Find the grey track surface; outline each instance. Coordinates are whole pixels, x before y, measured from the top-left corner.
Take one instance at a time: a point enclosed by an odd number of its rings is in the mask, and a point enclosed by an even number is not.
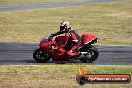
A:
[[[79,61],[60,62],[56,62],[42,63],[36,63],[32,57],[32,55],[35,49],[38,48],[38,44],[36,43],[0,43],[0,65],[40,65],[57,64],[81,64],[81,62]],[[95,62],[91,63],[87,63],[87,65],[132,65],[132,47],[120,46],[97,46],[97,49],[98,47],[100,53],[99,57]],[[43,5],[22,5],[4,6],[0,6],[0,11],[6,11],[23,10],[40,9],[52,8],[59,7],[77,6],[84,5],[91,5],[96,4],[109,2],[116,1],[118,0],[94,0],[88,1],[86,0],[86,1],[70,3],[51,3]]]
[[[57,65],[64,64],[85,64],[78,61],[74,61],[60,62],[56,62],[40,63],[36,63],[34,59],[33,60],[32,55],[34,51],[34,50],[38,48],[38,44],[36,43],[0,43],[0,65],[50,65],[59,64]],[[132,65],[132,47],[130,46],[97,46],[97,49],[98,47],[100,53],[99,57],[95,62],[91,63],[87,63],[87,65]]]
[[[104,3],[109,2],[116,1],[118,0],[84,0],[86,1],[76,2],[72,2],[58,3],[51,3],[45,4],[41,5],[43,4],[33,5],[28,4],[30,5],[17,5],[3,6],[5,5],[1,6],[0,7],[0,11],[10,11],[21,10],[25,10],[40,9],[44,9],[51,8],[62,7],[77,6],[86,5],[90,5]]]

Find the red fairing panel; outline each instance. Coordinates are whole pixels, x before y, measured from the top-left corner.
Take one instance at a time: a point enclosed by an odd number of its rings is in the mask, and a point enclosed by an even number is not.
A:
[[[55,38],[55,39],[57,46],[59,46],[65,43],[66,41],[66,40],[65,36],[59,36]]]
[[[39,46],[42,48],[44,48],[50,45],[56,44],[53,42],[43,42],[42,44],[41,42]]]
[[[97,36],[89,34],[85,34],[81,36],[81,45],[83,45],[87,44],[93,40],[97,38]]]

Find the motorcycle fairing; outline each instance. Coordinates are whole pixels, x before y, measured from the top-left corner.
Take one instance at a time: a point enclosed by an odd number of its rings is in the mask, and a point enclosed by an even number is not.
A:
[[[66,55],[65,44],[64,45],[65,40],[65,36],[57,36],[54,41],[51,41],[47,42],[49,41],[44,41],[40,42],[40,47],[43,51],[44,52],[45,52],[51,56],[52,60],[55,61],[63,61],[68,60],[69,56]],[[98,38],[96,36],[88,34],[85,34],[81,36],[81,43],[77,44],[75,50],[72,51],[75,52],[76,52],[78,48],[87,44],[91,42],[96,40]]]
[[[53,61],[55,61],[59,60],[60,61],[67,60],[67,58],[65,54],[64,46],[62,45],[60,46],[56,46],[58,45],[54,42],[41,42],[40,47],[43,51],[43,52],[47,52],[52,58]],[[59,38],[60,38],[60,37],[59,36]],[[54,57],[52,57],[52,56],[53,56]]]
[[[94,35],[89,34],[85,34],[81,36],[81,45],[85,45],[91,43],[97,42],[98,37],[97,37]]]
[[[64,36],[57,36],[55,39],[57,46],[59,46],[63,45],[66,41],[66,37]]]

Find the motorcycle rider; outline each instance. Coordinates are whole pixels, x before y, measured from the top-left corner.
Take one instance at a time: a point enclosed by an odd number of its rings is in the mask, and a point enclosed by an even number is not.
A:
[[[60,24],[60,31],[56,32],[55,34],[51,34],[52,37],[65,33],[66,43],[65,41],[66,47],[65,46],[66,51],[66,55],[67,54],[71,56],[75,56],[78,54],[73,53],[73,50],[77,47],[73,47],[75,46],[79,43],[81,39],[80,40],[80,36],[76,33],[74,29],[73,29],[69,26],[69,22],[65,21],[62,21]]]

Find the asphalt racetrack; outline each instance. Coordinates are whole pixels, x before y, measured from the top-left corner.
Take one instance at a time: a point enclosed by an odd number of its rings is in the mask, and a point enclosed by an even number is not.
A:
[[[76,6],[87,5],[91,5],[105,3],[115,1],[121,1],[119,0],[83,0],[85,1],[75,2],[69,2],[59,3],[55,3],[41,4],[34,5],[32,4],[33,5],[28,4],[22,5],[6,5],[8,6],[4,5],[1,5],[0,7],[0,11],[10,11],[21,10],[25,10],[40,9],[55,8],[59,7],[63,7]]]
[[[46,63],[36,63],[32,56],[34,50],[38,48],[38,44],[36,43],[7,43],[1,42],[0,45],[0,65],[42,65],[61,64],[85,64],[79,61],[75,61],[61,62],[51,62],[53,61]],[[132,65],[132,46],[97,46],[97,47],[99,50],[100,54],[98,58],[95,62],[91,63],[84,63],[88,65]],[[79,2],[61,3],[51,3],[43,5],[16,5],[4,6],[0,6],[0,11],[7,11],[24,10],[41,9],[51,8],[60,7],[76,6],[85,5],[90,5],[104,3],[109,2],[116,1],[118,0],[87,0],[85,1]]]
[[[64,64],[78,64],[95,65],[132,65],[132,47],[130,46],[96,46],[99,50],[100,54],[98,58],[95,62],[91,63],[83,63],[79,61],[70,61],[54,62],[51,61],[47,63],[36,63],[32,56],[32,55],[34,51],[34,50],[38,48],[38,43],[0,43],[0,65],[50,65],[59,64],[57,65]]]

